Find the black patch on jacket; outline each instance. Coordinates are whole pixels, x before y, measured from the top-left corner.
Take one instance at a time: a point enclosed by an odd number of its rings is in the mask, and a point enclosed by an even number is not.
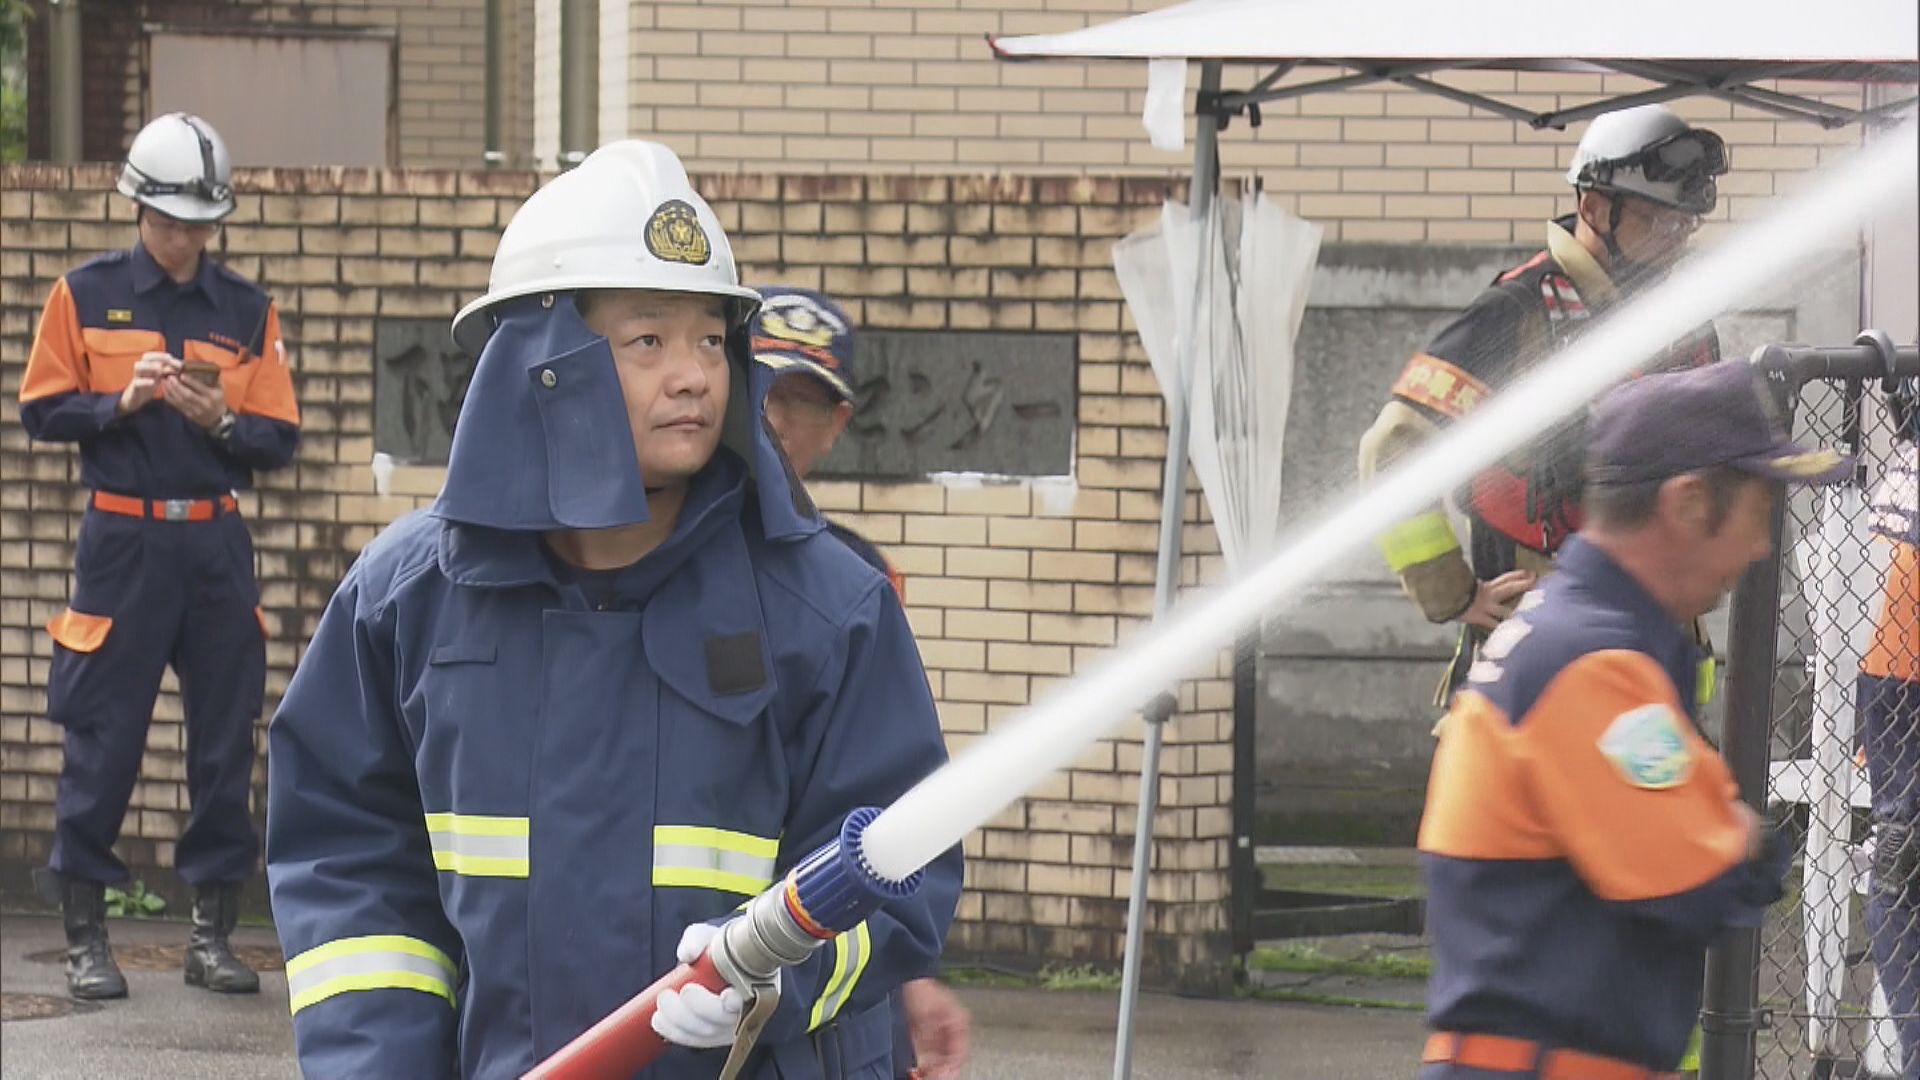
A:
[[[727,696],[759,690],[767,684],[767,676],[758,632],[750,631],[708,639],[704,644],[710,687],[716,695]]]

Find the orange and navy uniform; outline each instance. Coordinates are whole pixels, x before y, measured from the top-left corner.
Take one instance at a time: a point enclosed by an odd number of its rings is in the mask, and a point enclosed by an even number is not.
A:
[[[1560,551],[1559,568],[1489,639],[1449,714],[1436,751],[1419,838],[1434,959],[1427,1018],[1435,1032],[1497,1036],[1621,1061],[1649,1071],[1672,1070],[1682,1058],[1701,1003],[1704,956],[1708,943],[1726,926],[1757,926],[1766,905],[1778,898],[1789,852],[1778,836],[1770,836],[1762,859],[1749,862],[1747,828],[1730,803],[1739,795],[1727,764],[1697,731],[1693,685],[1699,650],[1690,635],[1631,577],[1598,548],[1576,536]],[[1467,1075],[1438,1064],[1423,1076]]]
[[[41,317],[20,391],[22,425],[34,440],[78,444],[82,484],[92,492],[77,535],[70,602],[47,626],[54,643],[47,687],[47,718],[66,729],[49,866],[66,878],[111,884],[127,880],[127,867],[113,850],[137,779],[154,702],[167,667],[177,674],[185,717],[190,817],[173,850],[178,876],[195,887],[244,881],[259,858],[249,800],[256,723],[264,704],[266,622],[254,573],[252,540],[231,492],[252,486],[254,472],[290,464],[299,441],[299,416],[274,306],[262,290],[204,256],[192,280],[175,283],[141,245],[90,260],[56,281]],[[218,437],[160,399],[122,417],[116,408],[140,358],[150,351],[214,364],[234,423]]]
[[[1902,443],[1869,497],[1869,542],[1879,549],[1867,584],[1880,593],[1868,607],[1872,628],[1856,685],[1857,728],[1865,754],[1871,800],[1875,863],[1864,913],[1875,969],[1896,1024],[1903,1056],[1911,1072],[1920,1058],[1920,446],[1910,439]]]
[[[156,500],[212,497],[252,486],[252,471],[280,468],[293,460],[299,437],[299,416],[274,304],[261,289],[206,256],[193,280],[177,285],[138,243],[131,249],[105,254],[64,275],[53,287],[33,342],[20,395],[22,424],[32,438],[46,442],[79,442],[82,484],[92,490]],[[219,442],[161,401],[123,417],[115,410],[139,358],[149,351],[217,364],[228,407],[237,417],[231,435]]]

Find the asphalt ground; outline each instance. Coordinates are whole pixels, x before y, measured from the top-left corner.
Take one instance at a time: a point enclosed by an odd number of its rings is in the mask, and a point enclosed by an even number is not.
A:
[[[182,984],[177,955],[189,931],[184,922],[116,919],[109,928],[132,993],[127,1000],[77,1006],[66,997],[59,953],[63,943],[59,920],[46,915],[0,914],[0,985],[9,1018],[0,1024],[0,1076],[8,1080],[292,1080],[300,1075],[293,1056],[285,979],[277,970],[263,973],[260,995],[217,996]],[[1146,994],[1140,999],[1132,1076],[1137,1080],[1383,1080],[1413,1076],[1423,1031],[1418,1011],[1251,1000],[1205,1000]],[[955,990],[974,1015],[972,1080],[1107,1080],[1112,1077],[1118,995],[1111,993],[959,985]],[[278,955],[271,929],[242,926],[233,938],[250,960]],[[38,1010],[57,1010],[61,1014],[29,1019]]]

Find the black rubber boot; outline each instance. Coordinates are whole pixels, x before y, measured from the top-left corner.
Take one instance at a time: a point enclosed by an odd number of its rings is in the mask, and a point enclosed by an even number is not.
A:
[[[193,928],[185,959],[185,983],[221,993],[256,993],[259,989],[259,976],[232,953],[228,938],[238,919],[240,886],[237,882],[203,887],[197,891],[192,910]]]
[[[66,938],[65,973],[70,996],[83,1000],[117,999],[128,996],[128,985],[112,955],[106,925],[105,887],[104,883],[62,878],[59,883],[61,906]]]

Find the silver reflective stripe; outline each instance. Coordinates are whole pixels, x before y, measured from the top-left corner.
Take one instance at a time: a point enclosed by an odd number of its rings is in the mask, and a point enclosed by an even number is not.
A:
[[[470,836],[458,834],[430,834],[435,852],[445,851],[464,858],[527,859],[529,846],[527,837],[490,836]]]
[[[754,884],[756,892],[772,882],[775,865],[774,858],[712,848],[675,845],[655,848],[656,884],[665,884],[659,878],[704,878],[714,881],[729,881]]]
[[[658,887],[698,887],[754,896],[773,882],[779,839],[705,826],[677,825],[655,825],[653,832],[654,857],[652,883]]]
[[[437,813],[425,815],[436,868],[466,876],[527,877],[529,873],[529,820],[525,818]]]
[[[286,966],[291,1011],[295,1012],[343,992],[382,989],[408,989],[433,994],[453,1002],[454,965],[444,953],[423,941],[396,935],[381,935],[333,941],[292,958]]]

